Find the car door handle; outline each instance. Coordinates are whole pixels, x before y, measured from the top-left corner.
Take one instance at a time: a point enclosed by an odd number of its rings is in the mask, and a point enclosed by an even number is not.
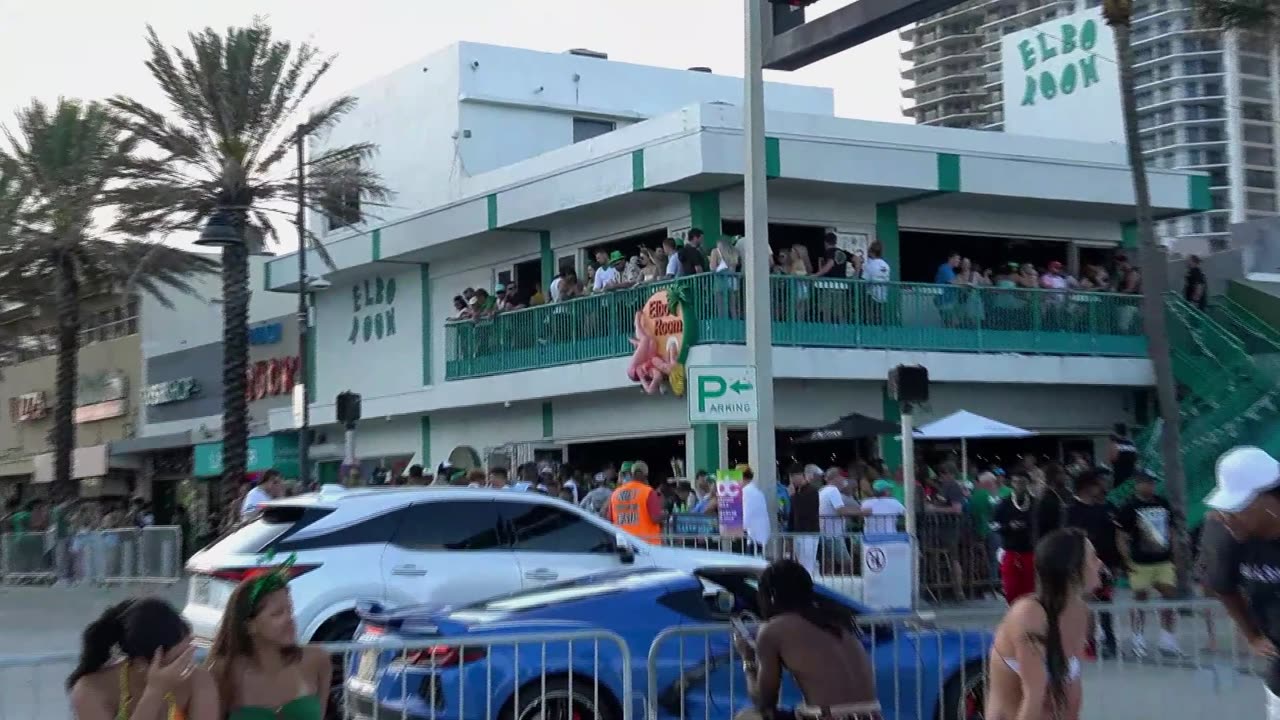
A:
[[[524,573],[526,578],[531,580],[546,581],[558,579],[558,573],[546,568],[541,568]]]
[[[399,565],[393,567],[392,572],[393,575],[405,576],[423,576],[427,574],[427,570],[418,568],[416,565]]]

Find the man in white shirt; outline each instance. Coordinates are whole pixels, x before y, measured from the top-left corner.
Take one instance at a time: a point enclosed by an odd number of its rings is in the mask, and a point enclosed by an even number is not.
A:
[[[751,469],[743,470],[743,478],[746,483],[742,489],[742,521],[744,530],[748,538],[755,543],[762,549],[767,548],[771,533],[770,516],[765,497]]]
[[[906,511],[905,506],[891,495],[895,485],[891,481],[882,479],[876,481],[873,485],[874,496],[865,500],[861,503],[860,512],[864,517],[864,534],[890,534],[898,532],[898,518],[905,515]]]
[[[258,484],[247,493],[240,508],[240,518],[245,520],[261,510],[262,504],[283,496],[284,492],[283,478],[279,471],[272,469],[265,472]]]
[[[842,572],[852,567],[852,556],[846,542],[847,517],[860,515],[860,509],[846,503],[844,492],[847,487],[847,480],[839,469],[834,467],[826,470],[824,486],[818,490],[818,500],[821,529],[824,572]]]
[[[620,269],[625,262],[625,258],[620,251],[614,251],[606,257],[606,262],[598,267],[594,279],[592,290],[596,292],[624,287]],[[597,253],[597,259],[604,253]]]

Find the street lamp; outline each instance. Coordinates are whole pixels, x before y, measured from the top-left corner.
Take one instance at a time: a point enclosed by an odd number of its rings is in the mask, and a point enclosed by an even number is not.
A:
[[[308,300],[308,293],[328,286],[328,282],[307,273],[306,199],[305,192],[305,142],[310,129],[306,124],[298,124],[295,133],[296,169],[296,208],[295,225],[298,236],[297,265],[297,287],[298,359],[298,371],[294,389],[294,403],[298,436],[300,482],[305,489],[310,486],[309,438],[309,394],[314,389],[307,387],[308,361],[307,352],[310,315]]]
[[[237,219],[235,209],[228,207],[218,207],[208,219],[199,237],[193,244],[203,247],[210,247],[223,248],[244,245],[244,240],[237,226]]]

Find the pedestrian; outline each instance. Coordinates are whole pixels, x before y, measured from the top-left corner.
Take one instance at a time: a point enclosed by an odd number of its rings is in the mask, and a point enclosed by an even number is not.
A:
[[[995,631],[988,668],[986,717],[1027,720],[1038,718],[1079,720],[1082,700],[1081,657],[1085,651],[1089,611],[1083,595],[1093,592],[1099,584],[1100,562],[1092,545],[1081,531],[1063,528],[1050,534],[1037,544],[1034,555],[1038,588],[1036,593],[1013,603]],[[1029,481],[1024,474],[1020,482]]]
[[[983,546],[991,585],[997,592],[1002,586],[1000,568],[1001,534],[991,528],[995,509],[1001,501],[1000,486],[995,474],[989,471],[981,473],[978,477],[977,485],[970,497],[966,507],[976,536],[980,539]]]
[[[127,600],[111,607],[85,628],[79,661],[66,683],[75,720],[112,720],[118,718],[161,718],[195,720],[222,720],[218,689],[209,671],[195,663],[190,627],[177,611],[164,600],[151,597]]]
[[[600,517],[604,517],[613,489],[611,485],[607,482],[605,473],[599,472],[592,477],[592,488],[583,498],[579,504],[581,508]]]
[[[1001,535],[1002,556],[1000,567],[1001,584],[1006,602],[1012,606],[1019,598],[1035,592],[1035,551],[1037,536],[1035,525],[1036,521],[1036,502],[1030,491],[1031,482],[1029,476],[1022,472],[1015,472],[1011,477],[1013,493],[999,503],[993,514],[992,528]]]
[[[1280,463],[1262,449],[1255,447],[1237,447],[1222,455],[1217,462],[1215,490],[1204,501],[1212,511],[1205,519],[1200,541],[1201,563],[1204,586],[1219,599],[1254,653],[1268,662],[1265,674],[1267,720],[1280,720],[1280,595]]]
[[[231,593],[210,650],[207,664],[222,691],[228,720],[250,720],[265,717],[293,720],[323,720],[328,702],[333,669],[327,650],[315,645],[299,646],[288,584],[294,559],[291,555],[285,562],[241,581]]]
[[[1134,442],[1130,437],[1126,423],[1116,423],[1110,441],[1109,456],[1114,482],[1117,487],[1128,481],[1137,470],[1138,452]]]
[[[423,486],[428,484],[424,476],[424,469],[422,465],[418,464],[409,465],[407,484],[411,486]]]
[[[240,515],[242,520],[248,519],[261,511],[264,504],[284,495],[284,486],[283,477],[279,470],[269,469],[263,473],[257,485],[250,490],[245,496],[240,507]]]
[[[822,601],[814,590],[812,575],[795,560],[782,559],[772,562],[761,574],[758,585],[759,605],[763,622],[753,637],[747,637],[735,629],[733,643],[742,658],[748,694],[755,708],[740,712],[734,720],[767,720],[784,716],[778,707],[785,670],[802,690],[804,702],[794,709],[794,717],[800,720],[880,720],[882,716],[872,664],[857,632],[853,615],[841,605]]]
[[[630,478],[613,491],[607,506],[606,519],[628,532],[652,544],[660,544],[662,528],[667,519],[662,494],[649,485],[648,466],[643,460],[630,463]]]
[[[1066,511],[1066,525],[1083,531],[1093,545],[1101,563],[1100,584],[1091,599],[1108,604],[1113,598],[1114,576],[1121,572],[1124,564],[1117,540],[1117,518],[1119,511],[1106,497],[1109,477],[1105,470],[1095,469],[1083,472],[1076,480],[1074,496]],[[1107,659],[1115,657],[1117,649],[1113,612],[1099,611],[1096,615],[1103,634],[1103,644],[1100,649],[1096,647],[1096,636],[1092,629],[1094,616],[1090,617],[1089,654]]]
[[[1155,477],[1139,469],[1134,476],[1134,495],[1118,514],[1117,524],[1121,532],[1119,545],[1135,601],[1140,603],[1150,598],[1153,592],[1167,601],[1176,597],[1176,574],[1172,559],[1170,536],[1174,510],[1165,499],[1156,495]],[[1176,613],[1172,610],[1160,610],[1159,614],[1161,625],[1157,646],[1160,654],[1178,658],[1182,654],[1174,633]],[[1145,637],[1145,612],[1135,608],[1131,613],[1132,632],[1130,646],[1133,653],[1140,658],[1148,653]]]
[[[814,465],[800,466],[794,465],[789,471],[792,490],[788,528],[791,534],[790,556],[798,562],[812,575],[817,574],[817,549],[820,530],[820,508],[819,493],[816,485],[822,478],[822,470]],[[787,555],[787,548],[783,548],[783,554]]]
[[[743,533],[747,537],[742,548],[748,555],[761,556],[768,550],[772,529],[770,518],[770,512],[765,495],[760,486],[760,482],[775,482],[768,479],[757,479],[752,469],[748,467],[742,471],[741,505]],[[712,491],[718,495],[720,489],[718,482]]]

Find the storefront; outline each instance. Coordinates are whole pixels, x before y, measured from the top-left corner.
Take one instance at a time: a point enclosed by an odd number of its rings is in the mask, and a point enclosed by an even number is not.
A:
[[[250,476],[260,474],[270,469],[279,470],[287,479],[295,479],[299,477],[298,454],[298,438],[296,434],[282,433],[271,435],[248,438],[246,471]],[[220,477],[223,472],[223,443],[219,441],[199,444],[193,448],[192,475],[200,479],[208,479]]]

